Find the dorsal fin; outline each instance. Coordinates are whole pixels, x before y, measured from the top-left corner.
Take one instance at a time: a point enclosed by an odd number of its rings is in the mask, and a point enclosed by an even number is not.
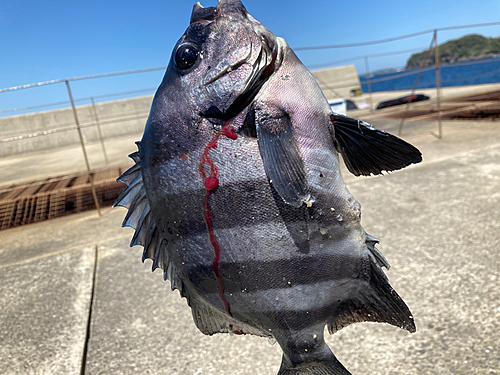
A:
[[[127,215],[123,221],[122,226],[128,226],[134,228],[135,232],[130,244],[130,246],[140,245],[144,247],[142,261],[149,259],[153,260],[152,268],[153,272],[156,268],[161,268],[164,273],[164,279],[171,279],[171,290],[178,289],[184,295],[182,283],[177,273],[173,264],[169,259],[166,244],[160,235],[153,218],[142,177],[139,152],[134,152],[128,156],[134,160],[135,164],[121,175],[116,182],[122,182],[128,185],[112,206],[122,206],[128,209]],[[137,142],[138,147],[141,145]]]

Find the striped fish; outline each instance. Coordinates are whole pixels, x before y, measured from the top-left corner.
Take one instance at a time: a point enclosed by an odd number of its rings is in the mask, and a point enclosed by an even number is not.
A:
[[[366,233],[360,225],[361,206],[347,190],[339,169],[339,152],[354,175],[367,175],[396,170],[421,161],[421,152],[404,141],[358,120],[332,112],[317,83],[284,40],[273,34],[249,14],[239,0],[220,0],[216,7],[203,8],[199,3],[194,5],[189,27],[174,48],[165,76],[155,96],[139,150],[131,155],[136,164],[118,178],[128,186],[115,204],[129,209],[122,225],[136,228],[131,244],[144,246],[143,260],[153,259],[153,269],[161,268],[174,289],[178,289],[187,300],[198,328],[207,335],[223,332],[273,337],[284,351],[279,374],[349,374],[324,342],[324,327],[333,333],[352,323],[365,321],[384,322],[415,332],[415,325],[408,307],[389,284],[382,267],[390,268],[388,262],[375,246],[378,240]]]

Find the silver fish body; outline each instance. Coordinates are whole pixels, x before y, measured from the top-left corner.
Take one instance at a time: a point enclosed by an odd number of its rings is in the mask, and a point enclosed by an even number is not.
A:
[[[274,337],[284,351],[280,374],[348,374],[324,342],[323,332],[326,324],[331,334],[351,323],[365,321],[387,322],[413,332],[415,328],[411,312],[389,284],[381,268],[389,264],[375,246],[377,239],[365,233],[360,224],[361,207],[346,188],[339,169],[339,151],[343,155],[349,170],[357,175],[398,169],[422,159],[417,149],[397,138],[357,120],[333,113],[314,79],[284,40],[276,37],[249,14],[239,0],[221,0],[217,7],[203,8],[198,4],[194,6],[190,25],[175,47],[165,76],[155,96],[138,153],[131,155],[137,163],[119,179],[129,186],[115,203],[130,209],[123,224],[137,228],[131,245],[144,245],[144,258],[153,259],[153,269],[161,267],[174,288],[179,289],[190,305],[196,325],[205,334],[228,332]]]

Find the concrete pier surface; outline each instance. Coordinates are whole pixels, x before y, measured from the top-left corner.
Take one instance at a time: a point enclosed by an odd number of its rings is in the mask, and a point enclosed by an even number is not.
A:
[[[500,129],[496,122],[443,122],[444,139],[438,140],[430,133],[436,130],[436,121],[407,122],[403,137],[423,151],[423,163],[383,176],[360,179],[344,172],[348,187],[362,206],[362,224],[367,232],[381,239],[379,247],[392,266],[386,273],[394,289],[404,298],[414,316],[418,332],[412,334],[387,324],[363,323],[352,325],[327,338],[327,342],[339,360],[354,374],[500,374]],[[206,337],[198,331],[192,320],[190,309],[177,291],[172,292],[159,271],[151,273],[151,261],[141,262],[142,247],[127,248],[134,231],[129,228],[119,228],[126,209],[106,209],[101,219],[92,211],[21,227],[0,231],[0,374],[277,374],[281,358],[280,348],[263,338],[222,334]],[[113,153],[125,155],[134,146],[129,138],[116,143]],[[399,121],[378,120],[374,125],[396,134]],[[59,159],[62,169],[71,158]]]

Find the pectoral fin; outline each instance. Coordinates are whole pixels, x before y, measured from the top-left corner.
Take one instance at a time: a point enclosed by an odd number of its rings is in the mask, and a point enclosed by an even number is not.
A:
[[[296,207],[301,206],[303,202],[309,198],[307,191],[307,175],[305,165],[294,135],[291,121],[286,113],[281,113],[273,115],[261,115],[257,112],[255,118],[259,149],[263,162],[265,171],[268,178],[277,192],[285,202]]]
[[[422,156],[419,150],[413,146],[399,138],[383,131],[375,128],[364,122],[350,117],[337,114],[331,114],[331,122],[334,128],[335,144],[336,148],[342,155],[348,170],[356,176],[362,175],[367,176],[380,174],[384,171],[392,171],[400,169],[414,163],[418,163],[422,160]]]

